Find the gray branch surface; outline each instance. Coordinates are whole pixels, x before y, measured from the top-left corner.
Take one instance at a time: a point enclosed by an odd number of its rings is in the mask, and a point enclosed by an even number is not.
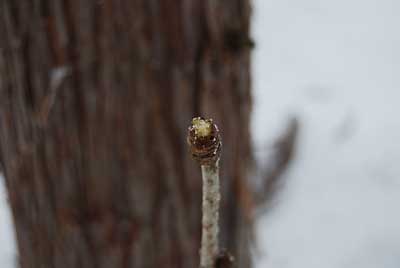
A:
[[[202,211],[203,209],[202,222],[202,237],[200,255],[200,262],[201,268],[214,268],[216,258],[219,252],[218,243],[218,238],[219,228],[218,224],[220,199],[220,187],[218,169],[218,162],[214,165],[201,165],[202,172],[203,186]]]

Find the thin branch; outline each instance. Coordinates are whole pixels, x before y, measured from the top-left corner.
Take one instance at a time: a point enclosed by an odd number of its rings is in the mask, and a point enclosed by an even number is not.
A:
[[[44,127],[47,123],[50,112],[54,105],[58,92],[61,87],[63,83],[70,74],[69,68],[64,66],[65,67],[60,67],[53,69],[50,75],[50,84],[49,88],[50,90],[48,94],[44,97],[34,115],[34,121],[40,126]]]
[[[202,235],[200,255],[201,259],[201,268],[215,268],[214,264],[219,251],[218,244],[218,239],[219,227],[218,223],[219,215],[220,191],[219,178],[219,171],[218,162],[214,165],[201,165],[202,172],[203,188],[202,209],[203,213],[202,218]]]
[[[268,201],[272,199],[277,189],[278,182],[279,182],[282,174],[286,169],[292,158],[294,154],[295,147],[298,134],[299,124],[297,118],[293,118],[289,121],[288,126],[284,132],[274,144],[273,147],[273,152],[272,156],[268,160],[266,166],[263,168],[261,176],[261,184],[256,193],[256,204],[259,206],[265,205]]]
[[[193,118],[192,124],[189,128],[188,141],[193,158],[198,161],[201,166],[203,185],[202,212],[202,234],[200,254],[200,268],[215,268],[217,258],[219,253],[218,242],[219,225],[218,225],[220,197],[219,166],[218,164],[221,150],[221,140],[217,126],[213,123],[211,119],[206,120],[202,118]]]

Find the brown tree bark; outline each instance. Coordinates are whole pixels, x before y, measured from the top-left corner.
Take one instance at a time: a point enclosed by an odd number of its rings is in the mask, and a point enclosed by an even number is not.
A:
[[[246,173],[250,156],[249,119],[251,102],[249,70],[249,0],[181,0],[167,1],[145,0],[0,0],[0,158],[3,163],[7,188],[15,226],[21,267],[136,267],[140,268],[153,267],[189,268],[198,266],[201,223],[201,187],[200,168],[188,155],[185,137],[190,118],[200,115],[213,118],[221,129],[223,144],[221,164],[222,200],[220,244],[234,255],[237,267],[250,267],[251,195],[247,189]]]

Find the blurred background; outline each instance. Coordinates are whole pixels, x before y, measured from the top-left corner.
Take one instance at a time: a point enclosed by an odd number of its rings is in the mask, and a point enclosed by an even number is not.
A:
[[[296,154],[284,177],[284,185],[276,196],[273,208],[258,222],[259,252],[258,267],[289,268],[345,267],[379,268],[400,267],[400,218],[397,214],[400,197],[400,144],[398,140],[400,133],[399,111],[400,107],[400,35],[398,28],[400,21],[400,2],[393,0],[340,0],[336,1],[316,0],[291,0],[273,1],[255,0],[253,14],[253,36],[257,42],[253,55],[253,84],[254,94],[253,133],[255,148],[264,148],[281,130],[286,118],[293,114],[299,117],[300,125]],[[258,159],[263,157],[262,149]]]
[[[400,2],[393,0],[339,0],[335,1],[317,0],[253,0],[253,35],[256,44],[252,62],[254,104],[252,126],[252,132],[257,160],[262,164],[270,145],[282,130],[291,116],[296,116],[301,124],[295,156],[285,173],[271,208],[257,221],[256,236],[258,240],[254,256],[258,267],[289,268],[337,268],[356,267],[363,268],[400,267],[400,218],[397,214],[397,207],[400,200],[400,145],[397,139],[400,135],[399,107],[400,89],[400,35],[398,28],[400,21]],[[15,262],[15,243],[3,184],[0,193],[0,267],[11,268]]]

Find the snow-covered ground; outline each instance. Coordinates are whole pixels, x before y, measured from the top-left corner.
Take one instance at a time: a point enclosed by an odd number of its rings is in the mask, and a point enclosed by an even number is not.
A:
[[[296,157],[286,174],[286,185],[277,197],[274,208],[258,222],[257,229],[259,241],[258,268],[381,268],[400,267],[400,151],[400,1],[396,0],[254,0],[253,36],[256,41],[253,63],[255,105],[252,129],[256,148],[262,148],[272,140],[290,114],[299,115],[301,128]]]
[[[253,128],[255,147],[262,148],[272,140],[290,114],[297,114],[300,120],[301,128],[296,157],[286,175],[286,185],[277,197],[274,208],[258,222],[257,228],[259,240],[257,268],[391,268],[400,266],[400,214],[398,214],[400,201],[400,90],[400,0],[254,0],[254,12],[253,35],[256,41],[253,64],[255,97]],[[15,260],[15,246],[4,189],[0,186],[0,268],[12,268]]]
[[[16,259],[16,251],[15,246],[14,231],[12,226],[12,222],[9,207],[8,209],[7,197],[4,185],[4,179],[0,174],[0,268],[11,268],[15,267]]]

